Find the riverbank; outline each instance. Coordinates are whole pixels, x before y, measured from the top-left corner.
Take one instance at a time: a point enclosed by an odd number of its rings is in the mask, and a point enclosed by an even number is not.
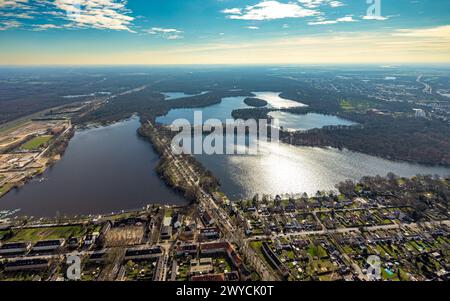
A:
[[[19,189],[11,191],[0,200],[0,210],[21,209],[21,214],[40,217],[53,216],[57,213],[63,215],[94,214],[102,214],[119,210],[123,208],[139,208],[147,204],[185,205],[187,201],[178,193],[167,187],[155,171],[159,161],[159,157],[150,144],[135,132],[141,125],[138,116],[109,126],[78,130],[75,134],[61,159],[37,177]]]
[[[141,128],[139,128],[138,133],[149,140],[155,151],[160,155],[160,160],[156,169],[158,173],[168,186],[183,194],[186,200],[193,202],[197,201],[197,196],[198,192],[196,186],[192,186],[184,177],[180,169],[191,169],[197,176],[195,180],[203,190],[209,193],[217,192],[220,186],[219,180],[214,176],[212,172],[208,170],[199,162],[194,157],[187,155],[178,155],[181,157],[181,161],[185,163],[184,166],[180,166],[173,160],[171,152],[167,152],[167,147],[170,147],[171,134],[163,127],[158,128],[149,122],[143,124]]]
[[[0,197],[4,196],[13,189],[18,189],[22,187],[28,182],[34,178],[42,174],[49,168],[59,161],[66,149],[75,132],[74,128],[69,121],[64,130],[59,124],[56,131],[63,131],[59,135],[51,136],[48,140],[37,143],[31,143],[34,138],[37,142],[35,134],[27,134],[26,138],[16,143],[14,147],[2,152],[2,157],[8,161],[2,163],[1,171],[4,179],[0,186]],[[19,147],[28,144],[31,149],[28,149],[29,153]],[[12,161],[20,163],[14,163],[8,164]]]
[[[444,122],[422,118],[416,118],[403,114],[399,115],[389,114],[382,115],[366,113],[335,112],[332,116],[353,122],[355,124],[341,125],[327,125],[323,127],[303,130],[280,129],[280,140],[285,143],[297,146],[320,147],[331,147],[339,149],[345,149],[389,160],[420,164],[450,167],[450,130]],[[266,108],[247,108],[233,110],[232,117],[236,119],[272,119],[271,112],[278,112],[292,114],[296,116],[305,116],[309,114],[331,114],[320,110],[313,109],[309,107],[301,107],[277,110]]]

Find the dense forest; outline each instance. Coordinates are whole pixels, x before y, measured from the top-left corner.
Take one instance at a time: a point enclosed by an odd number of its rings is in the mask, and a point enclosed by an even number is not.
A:
[[[124,73],[119,72],[115,69],[83,69],[77,70],[62,68],[52,68],[32,68],[4,69],[0,70],[0,124],[44,110],[80,101],[89,101],[95,98],[98,93],[119,93],[153,81],[156,76],[144,75],[130,76]]]
[[[115,121],[129,116],[137,112],[143,120],[155,121],[156,117],[167,114],[170,109],[179,108],[200,108],[219,103],[223,97],[240,96],[243,94],[252,95],[247,91],[236,91],[216,90],[200,95],[172,100],[165,100],[163,95],[157,92],[155,92],[153,88],[149,87],[138,92],[119,96],[113,99],[97,110],[85,116],[81,119],[74,121],[80,123],[92,121],[100,122],[105,121]]]
[[[264,107],[268,104],[267,101],[261,99],[255,98],[248,97],[250,98],[246,98],[244,101],[245,104],[252,107]]]

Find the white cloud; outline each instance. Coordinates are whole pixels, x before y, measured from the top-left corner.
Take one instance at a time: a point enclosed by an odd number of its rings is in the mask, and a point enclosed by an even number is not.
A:
[[[153,35],[157,35],[166,39],[170,40],[174,40],[181,39],[183,38],[182,33],[183,35],[183,31],[177,29],[171,28],[152,27],[154,28],[144,30],[144,32]]]
[[[269,20],[289,18],[300,18],[319,15],[319,12],[315,10],[303,7],[298,4],[292,2],[290,3],[281,3],[277,1],[268,0],[270,1],[263,1],[255,5],[245,7],[244,9],[236,8],[227,9],[222,12],[228,15],[227,17],[231,19],[246,20]]]
[[[45,22],[52,26],[41,27],[42,29],[51,28],[88,28],[105,29],[134,32],[132,29],[132,23],[135,18],[131,16],[131,12],[126,6],[128,0],[31,0],[0,0],[0,17],[8,18],[12,20],[23,19],[42,19],[45,15]],[[34,24],[24,23],[20,25],[25,29],[35,30],[41,28],[39,24]],[[17,28],[17,26],[10,26],[4,28]],[[61,24],[62,20],[66,24]]]
[[[383,21],[388,19],[388,17],[380,16],[374,16],[367,15],[363,16],[363,19],[366,20],[372,20]]]
[[[356,22],[358,21],[354,19],[353,16],[349,15],[344,17],[338,18],[335,20],[327,20],[320,18],[319,17],[317,21],[308,22],[308,25],[327,25],[341,23]]]
[[[0,22],[0,31],[3,31],[11,29],[18,28],[21,26],[21,23],[17,21],[3,21],[5,22]]]
[[[7,12],[1,12],[0,10],[0,17],[10,18],[23,19],[34,19],[34,17],[29,13],[23,12],[19,13]]]
[[[42,31],[50,29],[59,29],[64,27],[52,24],[35,24],[34,27],[33,31]]]
[[[308,22],[308,25],[324,25],[335,24],[339,23],[335,20],[326,20],[322,21],[314,21]]]
[[[344,5],[341,1],[325,0],[298,0],[298,2],[308,8],[316,8],[320,6],[327,5],[328,5],[331,7],[339,7]]]
[[[11,9],[18,8],[24,8],[27,6],[24,4],[28,3],[28,0],[0,0],[0,8],[13,8]]]
[[[226,9],[222,10],[222,13],[227,14],[240,14],[242,13],[240,8],[234,8],[230,9]]]
[[[5,20],[0,21],[0,31],[3,31],[11,29],[16,29],[24,25],[16,19],[33,19],[33,17],[30,13],[25,11],[25,10],[29,9],[28,0],[0,0],[0,17]]]
[[[92,28],[103,29],[120,30],[133,32],[130,26],[135,17],[129,16],[130,11],[126,7],[127,2],[123,0],[54,0],[53,4],[59,9],[66,12],[66,19],[71,22],[74,26],[84,28]]]
[[[329,5],[332,7],[337,7],[344,6],[344,4],[342,2],[338,1],[329,1]]]
[[[356,22],[358,21],[352,18],[354,17],[350,16],[344,16],[346,17],[342,17],[335,20],[338,22]]]
[[[260,28],[256,26],[248,26],[245,28],[253,30],[257,30]]]

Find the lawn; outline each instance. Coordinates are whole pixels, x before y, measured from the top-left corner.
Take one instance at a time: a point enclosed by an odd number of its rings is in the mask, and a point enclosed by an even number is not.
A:
[[[320,245],[318,246],[317,247],[311,244],[308,250],[308,253],[313,257],[318,257],[319,259],[324,258],[326,258],[328,255],[326,250],[321,246]]]
[[[62,238],[67,239],[71,237],[82,237],[85,233],[84,227],[81,225],[77,225],[75,226],[47,227],[45,228],[25,228],[14,232],[13,238],[9,239],[10,242],[19,241],[28,241],[35,242],[41,240],[45,240],[58,239]]]
[[[53,136],[49,135],[46,135],[42,136],[36,137],[25,143],[21,146],[21,149],[26,150],[36,150],[43,146],[49,141],[51,140]]]

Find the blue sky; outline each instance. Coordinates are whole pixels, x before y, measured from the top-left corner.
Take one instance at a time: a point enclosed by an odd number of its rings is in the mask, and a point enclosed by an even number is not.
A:
[[[450,0],[381,0],[381,12],[375,16],[367,16],[368,0],[141,0],[0,0],[0,64],[192,64],[227,63],[232,64],[253,63],[258,64],[289,63],[395,63],[450,62]]]

